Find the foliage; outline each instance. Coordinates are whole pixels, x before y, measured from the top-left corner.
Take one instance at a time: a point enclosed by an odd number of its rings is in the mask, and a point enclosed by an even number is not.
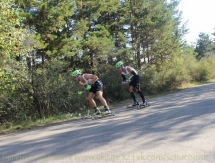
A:
[[[104,85],[104,96],[108,101],[109,102],[115,102],[120,101],[128,97],[129,97],[128,90],[128,85],[123,85],[121,84],[122,82],[121,76],[115,67],[109,65],[105,65],[105,66],[100,67],[99,72],[99,77],[102,81]]]
[[[22,63],[16,62],[23,54],[24,53],[26,53],[28,49],[23,46],[23,42],[25,39],[25,30],[21,28],[22,26],[22,16],[21,18],[19,14],[21,10],[14,8],[14,4],[10,1],[4,0],[0,2],[1,13],[0,18],[0,31],[1,29],[0,38],[0,82],[1,80],[0,87],[0,91],[1,93],[5,92],[9,92],[13,91],[14,87],[14,83],[16,83],[16,73],[20,73],[18,71],[22,72],[23,68],[23,67]]]
[[[192,79],[193,82],[205,82],[215,78],[215,70],[214,65],[215,61],[215,57],[208,57],[203,59],[199,62],[195,62],[192,64],[190,64],[190,75]]]
[[[173,90],[179,87],[183,84],[185,83],[189,83],[196,80],[192,74],[194,74],[194,72],[198,69],[194,69],[194,68],[198,63],[193,55],[188,55],[188,53],[182,53],[180,57],[181,58],[177,57],[170,59],[172,60],[165,60],[165,64],[163,64],[161,68],[160,66],[158,70],[155,65],[148,68],[145,68],[142,72],[142,86],[144,91],[150,94],[155,94],[160,92],[164,92],[168,91]],[[209,72],[212,73],[212,72],[213,71]]]
[[[117,0],[110,0],[106,1],[100,0],[75,1],[65,0],[40,1],[34,0],[31,1],[19,0],[12,1],[2,0],[0,6],[2,13],[0,16],[0,91],[0,123],[4,123],[6,128],[11,126],[15,123],[35,121],[49,117],[61,115],[70,115],[71,113],[86,112],[87,109],[91,109],[86,98],[86,93],[78,95],[79,88],[69,73],[74,69],[80,69],[84,72],[96,74],[102,81],[104,85],[104,96],[107,100],[110,103],[128,98],[129,94],[127,90],[127,85],[122,85],[120,75],[114,65],[118,60],[123,60],[125,64],[133,67],[139,72],[141,80],[141,88],[145,94],[154,94],[175,89],[184,83],[199,81],[205,81],[215,78],[214,62],[214,58],[204,56],[206,52],[214,51],[214,44],[206,34],[202,33],[195,48],[189,46],[184,42],[183,37],[187,33],[186,24],[181,24],[181,12],[176,9],[180,0],[173,0],[168,2],[163,0],[144,1],[138,0],[125,0],[121,1]],[[202,60],[196,61],[196,56]]]
[[[82,99],[84,95],[82,95],[78,96],[78,89],[76,83],[73,82],[73,79],[70,73],[62,73],[63,69],[69,64],[65,62],[55,61],[50,61],[44,65],[44,68],[35,70],[34,74],[33,89],[33,95],[35,102],[36,105],[34,109],[42,119],[42,117],[47,117],[52,115],[56,115],[60,113],[71,113],[81,109],[86,109],[87,107],[87,101]]]
[[[213,45],[214,47],[212,40],[209,36],[208,34],[201,32],[199,35],[199,39],[197,39],[197,43],[196,45],[195,52],[196,52],[199,54],[196,56],[198,60],[202,59],[205,55],[206,52],[209,52],[213,50]]]
[[[28,108],[28,101],[23,101],[23,97],[31,101],[23,91],[23,86],[27,81],[27,72],[25,68],[25,64],[21,63],[21,59],[24,55],[30,48],[24,47],[24,42],[26,38],[26,30],[22,28],[22,22],[24,18],[20,16],[20,9],[16,7],[13,1],[4,0],[0,2],[1,13],[0,18],[0,31],[1,29],[0,38],[0,96],[0,123],[7,121],[11,121],[12,119],[17,117],[17,110],[23,107],[21,110],[25,110],[25,107]]]

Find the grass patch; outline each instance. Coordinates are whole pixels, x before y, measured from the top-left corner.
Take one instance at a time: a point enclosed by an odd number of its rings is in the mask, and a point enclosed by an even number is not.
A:
[[[41,119],[39,119],[35,121],[34,122],[29,120],[30,121],[24,121],[16,122],[16,124],[10,123],[12,122],[7,122],[0,126],[0,135],[5,134],[11,133],[16,131],[21,130],[32,129],[32,128],[44,126],[57,123],[71,120],[75,120],[81,117],[81,113],[72,113],[70,114],[62,114],[57,116],[49,117]]]

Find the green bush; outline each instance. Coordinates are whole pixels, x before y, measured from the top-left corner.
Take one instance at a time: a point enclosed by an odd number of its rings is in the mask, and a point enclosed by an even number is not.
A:
[[[89,109],[92,109],[87,99],[87,92],[80,95],[77,93],[80,89],[78,85],[74,81],[69,72],[64,71],[68,64],[60,61],[50,61],[45,64],[43,68],[32,69],[31,75],[23,71],[23,74],[16,73],[15,77],[7,78],[7,80],[11,81],[6,90],[1,93],[0,100],[0,111],[1,125],[5,123],[5,127],[8,128],[14,123],[29,122],[53,116],[64,115],[75,113],[85,112]],[[139,73],[140,76],[141,88],[145,95],[155,94],[175,89],[184,83],[195,82],[204,82],[215,78],[215,57],[205,58],[197,62],[194,57],[183,55],[180,57],[172,58],[163,62],[162,65],[151,65],[147,67],[143,67]],[[104,97],[109,104],[129,98],[130,98],[128,91],[128,85],[121,85],[122,79],[118,71],[114,66],[107,64],[101,64],[98,68],[95,74],[101,79],[104,85]],[[95,98],[98,106],[102,104]]]
[[[128,91],[128,85],[122,85],[122,80],[121,76],[116,68],[110,65],[106,65],[105,68],[105,69],[101,67],[99,72],[100,76],[99,77],[102,81],[104,85],[104,97],[107,101],[112,102],[120,101],[128,97],[129,95],[127,89]]]
[[[164,62],[163,63],[163,64],[158,66],[152,65],[149,67],[142,70],[140,74],[142,83],[143,89],[146,92],[150,94],[155,94],[161,92],[163,92],[175,89],[180,86],[184,83],[188,83],[191,81],[191,77],[190,77],[186,62],[186,61],[190,60],[186,57],[182,57],[180,58],[170,58],[172,59]]]
[[[214,69],[215,61],[215,57],[207,57],[209,58],[205,58],[197,62],[191,66],[190,71],[190,75],[192,79],[193,82],[205,82],[207,81],[215,78],[215,67]]]

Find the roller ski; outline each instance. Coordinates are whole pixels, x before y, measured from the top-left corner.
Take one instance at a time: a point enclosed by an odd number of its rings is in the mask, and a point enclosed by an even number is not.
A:
[[[83,120],[88,119],[89,119],[89,118],[93,120],[97,118],[100,118],[108,116],[115,116],[115,112],[112,111],[108,109],[105,109],[104,113],[103,111],[102,113],[99,109],[95,109],[95,113],[92,115],[90,115],[82,117]]]
[[[144,108],[150,106],[150,105],[146,100],[144,103],[140,104],[137,102],[133,102],[135,103],[131,105],[127,105],[126,107],[127,109],[131,108],[135,108],[139,110],[139,109]]]
[[[140,109],[143,108],[150,106],[150,105],[146,100],[145,102],[139,105]]]
[[[138,102],[136,101],[137,102],[133,102],[135,103],[131,105],[127,105],[126,108],[126,109],[135,108],[139,110],[140,108],[140,106]]]

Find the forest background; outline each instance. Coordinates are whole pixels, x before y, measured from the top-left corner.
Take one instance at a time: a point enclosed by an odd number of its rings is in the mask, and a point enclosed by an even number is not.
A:
[[[173,90],[179,87],[185,83],[202,82],[206,82],[215,78],[215,40],[205,33],[201,32],[196,44],[188,45],[184,37],[188,31],[186,27],[186,23],[182,24],[182,12],[176,9],[180,2],[179,0],[81,0],[2,0],[0,3],[1,14],[0,19],[0,124],[1,128],[10,128],[15,124],[21,127],[33,122],[51,117],[64,115],[65,119],[67,115],[72,116],[77,113],[86,111],[90,108],[85,94],[80,95],[76,94],[79,90],[71,75],[71,71],[78,69],[85,73],[91,73],[99,76],[104,84],[104,97],[107,99],[108,103],[119,102],[129,97],[129,95],[125,86],[121,84],[121,78],[115,66],[116,61],[122,61],[138,70],[141,80],[141,88],[145,95],[152,95]],[[215,32],[210,35],[215,38]]]

